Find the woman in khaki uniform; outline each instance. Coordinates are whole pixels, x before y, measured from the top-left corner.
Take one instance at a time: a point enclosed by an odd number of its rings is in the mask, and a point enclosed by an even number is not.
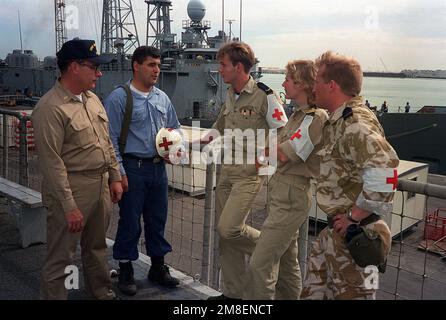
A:
[[[286,126],[278,132],[277,151],[278,161],[276,173],[271,178],[268,189],[268,216],[261,229],[261,233],[250,261],[243,299],[299,299],[302,286],[301,275],[298,260],[298,249],[297,245],[298,231],[308,215],[311,203],[310,190],[310,179],[319,176],[319,158],[316,154],[321,144],[322,128],[329,115],[323,110],[315,108],[313,104],[314,98],[312,92],[317,72],[313,62],[305,60],[296,60],[288,63],[286,67],[287,72],[283,86],[286,92],[286,98],[294,101],[296,106]]]

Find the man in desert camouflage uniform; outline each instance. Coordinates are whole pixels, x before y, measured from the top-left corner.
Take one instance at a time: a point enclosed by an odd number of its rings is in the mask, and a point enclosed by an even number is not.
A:
[[[359,63],[354,59],[334,54],[330,50],[317,59],[318,72],[315,86],[316,104],[325,108],[331,113],[330,117],[324,129],[324,148],[320,151],[321,159],[321,166],[317,189],[317,203],[328,216],[328,227],[321,232],[311,251],[305,283],[301,299],[373,299],[375,295],[375,287],[366,285],[365,278],[369,276],[364,267],[358,265],[358,259],[353,259],[351,252],[357,257],[358,250],[349,251],[345,237],[353,230],[361,228],[367,237],[378,239],[384,261],[390,250],[391,237],[389,228],[381,218],[391,213],[393,196],[397,185],[397,168],[399,161],[396,153],[385,139],[383,130],[376,117],[364,104],[362,99],[359,95],[362,82],[362,72]],[[358,253],[363,257],[372,257],[377,251],[367,252],[371,247],[365,247]]]

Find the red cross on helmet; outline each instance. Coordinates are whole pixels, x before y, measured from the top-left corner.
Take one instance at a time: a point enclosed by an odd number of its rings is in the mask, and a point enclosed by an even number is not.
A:
[[[183,148],[182,137],[179,131],[175,129],[171,128],[161,128],[157,134],[156,139],[156,148],[159,155],[163,158],[169,158],[169,154],[174,153],[175,154]]]

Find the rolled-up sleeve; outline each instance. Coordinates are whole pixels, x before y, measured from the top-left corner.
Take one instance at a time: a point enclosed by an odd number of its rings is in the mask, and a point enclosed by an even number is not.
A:
[[[361,209],[381,215],[392,212],[394,193],[396,189],[398,176],[397,169],[399,162],[398,156],[394,150],[379,131],[363,123],[358,122],[348,127],[342,147],[343,151],[347,158],[355,164],[361,174],[363,182],[363,188],[356,201],[356,205]]]

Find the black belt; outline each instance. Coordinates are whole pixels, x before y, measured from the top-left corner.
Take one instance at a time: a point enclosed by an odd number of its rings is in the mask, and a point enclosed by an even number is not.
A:
[[[378,215],[374,213],[372,213],[372,214],[365,218],[361,220],[359,224],[360,226],[364,226],[377,221],[381,219],[382,218]],[[334,218],[336,215],[332,216],[327,216],[327,220],[328,226],[330,229],[333,228]]]
[[[161,157],[157,156],[148,158],[144,158],[133,155],[134,154],[125,153],[124,155],[123,153],[123,158],[128,158],[143,162],[156,163],[160,162],[161,161]]]

